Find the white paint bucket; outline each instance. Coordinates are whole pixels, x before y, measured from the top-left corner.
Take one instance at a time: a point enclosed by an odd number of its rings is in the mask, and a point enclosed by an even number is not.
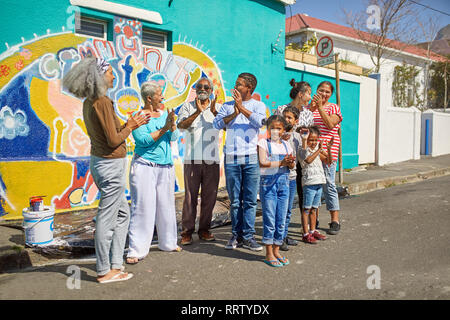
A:
[[[48,206],[44,206],[43,210],[39,211],[30,211],[30,208],[23,208],[23,218],[24,216],[23,226],[25,233],[25,243],[29,245],[43,245],[51,243],[53,240],[53,236],[54,212],[54,208]]]

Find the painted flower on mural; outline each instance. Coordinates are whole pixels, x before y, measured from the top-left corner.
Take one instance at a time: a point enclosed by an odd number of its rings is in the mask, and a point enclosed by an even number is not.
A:
[[[22,110],[18,110],[14,113],[8,106],[4,106],[0,111],[0,139],[6,139],[11,140],[19,136],[27,136],[30,130],[27,124],[27,119],[26,115]]]
[[[31,58],[32,54],[30,50],[29,49],[21,48],[20,49],[19,54],[27,60],[29,60]]]
[[[1,65],[0,68],[0,77],[3,76],[7,77],[9,75],[10,71],[10,67],[6,65]]]
[[[20,59],[15,65],[15,67],[19,72],[22,68],[23,70],[24,65],[23,60]]]

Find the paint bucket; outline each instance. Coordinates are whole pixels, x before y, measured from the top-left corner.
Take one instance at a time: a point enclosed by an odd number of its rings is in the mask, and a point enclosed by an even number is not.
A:
[[[23,226],[25,233],[25,243],[32,246],[35,245],[44,245],[53,242],[54,208],[49,206],[44,206],[43,210],[37,211],[31,211],[30,208],[24,208],[22,213],[24,218]]]

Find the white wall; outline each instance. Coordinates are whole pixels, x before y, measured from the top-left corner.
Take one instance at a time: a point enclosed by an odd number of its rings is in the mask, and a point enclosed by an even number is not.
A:
[[[450,136],[450,114],[446,113],[438,112],[428,109],[422,115],[421,153],[425,155],[425,138],[426,134],[425,127],[425,120],[430,120],[429,125],[429,134],[428,139],[430,155],[437,156],[446,154],[450,154],[450,144],[449,140]]]
[[[409,108],[397,108],[391,107],[389,103],[393,99],[389,95],[391,82],[386,76],[382,75],[380,82],[380,95],[379,126],[378,149],[378,165],[384,165],[390,163],[394,163],[414,159],[420,159],[421,133],[421,113],[418,109],[413,107]]]
[[[364,77],[360,77],[361,80],[360,85],[360,99],[359,122],[358,150],[359,160],[359,164],[375,163],[376,131],[376,112],[377,90],[377,80],[375,79]]]

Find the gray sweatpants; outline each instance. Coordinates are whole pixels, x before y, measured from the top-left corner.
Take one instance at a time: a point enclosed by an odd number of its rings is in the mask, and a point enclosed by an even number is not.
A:
[[[130,215],[130,209],[125,196],[127,160],[126,158],[110,159],[91,156],[90,163],[90,170],[96,185],[100,193],[100,198],[96,220],[95,244],[97,273],[99,277],[106,274],[112,269],[120,269],[123,264],[124,249],[128,230]]]

